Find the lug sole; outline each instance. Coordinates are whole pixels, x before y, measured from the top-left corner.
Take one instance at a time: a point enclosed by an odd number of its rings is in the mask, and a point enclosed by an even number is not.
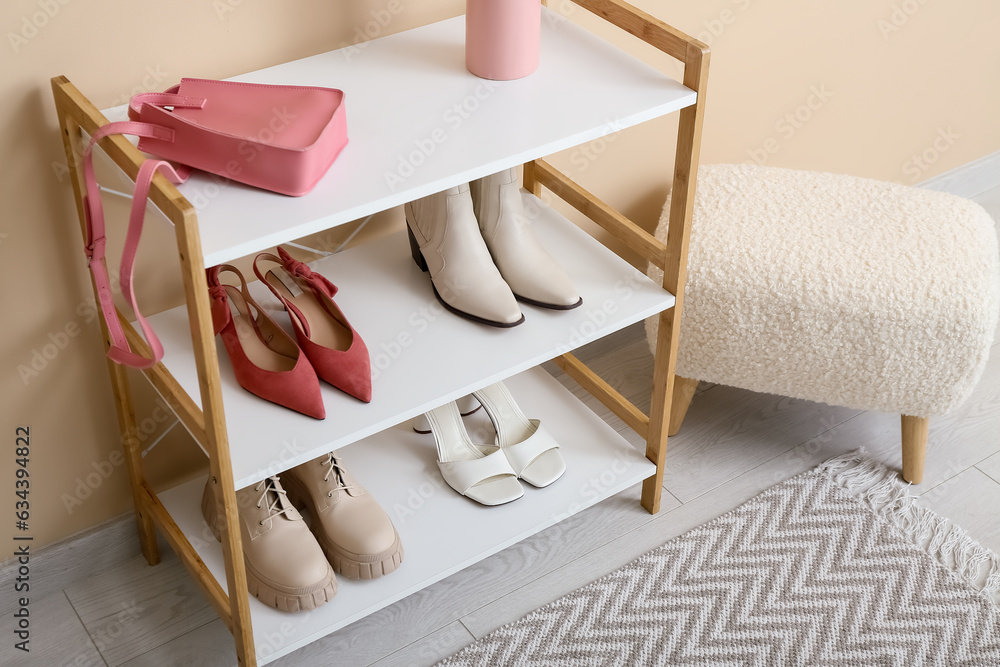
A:
[[[312,523],[311,529],[328,560],[336,573],[350,579],[375,579],[395,571],[401,565],[403,558],[403,546],[394,526],[394,542],[389,548],[378,554],[355,554],[343,549],[327,538],[324,532],[318,529],[317,511],[304,484],[293,475],[287,475],[284,485],[290,501],[297,507],[306,507],[311,515]]]
[[[360,580],[368,580],[375,579],[393,572],[401,565],[404,555],[402,544],[396,532],[395,542],[387,554],[380,554],[374,557],[350,553],[323,539],[318,539],[333,568],[336,573],[349,579]]]
[[[244,558],[249,592],[262,603],[285,612],[311,611],[332,600],[337,592],[337,585],[333,568],[328,568],[327,576],[310,591],[302,592],[291,592],[277,587],[270,583],[255,571],[250,563]]]

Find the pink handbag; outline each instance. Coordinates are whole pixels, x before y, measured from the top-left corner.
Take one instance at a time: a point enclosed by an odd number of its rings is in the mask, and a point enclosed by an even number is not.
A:
[[[137,368],[150,368],[163,357],[162,345],[138,309],[132,285],[134,262],[143,222],[149,186],[154,174],[161,169],[173,183],[181,183],[195,167],[230,179],[286,195],[299,196],[308,193],[322,177],[347,143],[346,117],[343,91],[318,87],[254,84],[201,79],[183,79],[181,83],[162,93],[143,93],[133,97],[128,108],[131,121],[109,122],[94,133],[83,156],[87,237],[86,256],[97,287],[99,305],[111,338],[108,355],[113,361]],[[103,262],[105,251],[104,215],[93,167],[92,150],[97,140],[114,133],[140,136],[139,149],[176,162],[176,166],[162,160],[146,160],[138,172],[120,270],[120,286],[139,323],[152,352],[151,359],[131,352],[114,309],[108,274]]]

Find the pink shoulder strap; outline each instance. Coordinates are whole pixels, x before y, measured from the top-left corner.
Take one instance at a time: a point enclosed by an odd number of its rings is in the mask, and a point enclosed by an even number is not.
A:
[[[104,137],[115,134],[127,134],[172,141],[173,130],[148,123],[129,121],[107,123],[92,135],[83,157],[83,164],[86,192],[84,199],[87,238],[85,252],[97,290],[99,305],[111,339],[108,357],[118,363],[142,369],[155,365],[163,356],[162,346],[152,329],[140,312],[136,303],[133,285],[134,262],[143,224],[149,187],[154,174],[160,169],[174,183],[184,182],[190,171],[187,167],[173,167],[170,163],[160,160],[146,160],[138,171],[120,269],[119,284],[127,302],[133,310],[152,352],[152,358],[146,358],[131,351],[118,318],[113,302],[109,276],[104,263],[106,239],[103,209],[94,172],[92,151],[95,143]]]

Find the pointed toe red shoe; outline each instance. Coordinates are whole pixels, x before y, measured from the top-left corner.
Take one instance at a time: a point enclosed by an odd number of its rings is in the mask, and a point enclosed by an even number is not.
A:
[[[267,285],[288,311],[299,345],[311,363],[319,378],[366,403],[371,401],[372,394],[370,361],[367,346],[334,301],[338,288],[324,276],[311,270],[307,265],[292,258],[283,248],[278,247],[278,256],[267,253],[259,254],[254,261],[254,270],[259,279]],[[267,262],[277,265],[262,271],[261,265]]]
[[[309,360],[292,338],[261,309],[249,293],[245,279],[236,268],[229,265],[220,265],[206,270],[215,333],[221,335],[238,383],[246,390],[264,399],[317,419],[325,419],[325,409],[321,395],[318,377]],[[224,272],[234,273],[240,279],[240,288],[222,283],[219,275]]]

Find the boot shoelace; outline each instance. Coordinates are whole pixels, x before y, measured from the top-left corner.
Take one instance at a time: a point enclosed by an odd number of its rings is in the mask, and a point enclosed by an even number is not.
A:
[[[286,495],[286,491],[280,486],[280,482],[276,476],[272,476],[263,480],[255,487],[255,491],[260,491],[263,486],[263,493],[258,500],[256,505],[259,510],[265,501],[267,501],[269,492],[273,493],[273,501],[268,502],[267,508],[268,514],[267,520],[287,512],[292,507],[291,503],[286,502],[282,502],[282,496]],[[264,525],[265,520],[259,520],[259,525]],[[278,510],[279,504],[283,506]]]
[[[332,483],[336,486],[327,493],[328,497],[332,498],[335,490],[347,490],[355,488],[354,485],[347,484],[345,480],[344,470],[338,460],[331,452],[324,461],[319,464],[328,466],[323,479],[324,482],[331,482],[331,475],[334,479]]]

